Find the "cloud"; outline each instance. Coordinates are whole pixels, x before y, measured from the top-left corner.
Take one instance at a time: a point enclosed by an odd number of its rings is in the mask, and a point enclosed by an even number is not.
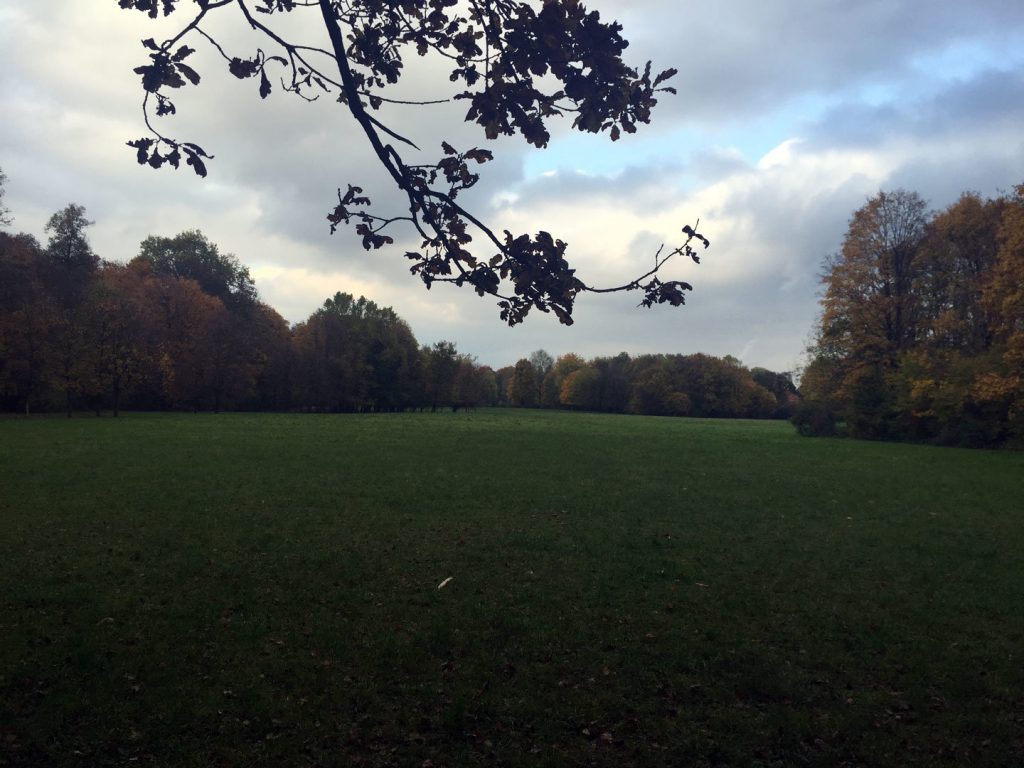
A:
[[[713,243],[699,266],[677,257],[665,274],[695,285],[684,309],[637,310],[638,295],[581,296],[572,328],[540,314],[514,330],[501,326],[493,300],[440,284],[428,292],[409,272],[400,247],[367,253],[349,228],[330,236],[325,217],[345,183],[362,185],[384,212],[403,212],[404,202],[345,110],[328,96],[311,105],[284,94],[276,80],[269,100],[260,101],[255,81],[237,82],[217,55],[201,45],[194,57],[204,81],[178,93],[179,116],[165,122],[169,130],[215,153],[208,179],[139,167],[123,141],[143,134],[137,66],[146,59],[139,40],[181,25],[180,14],[156,23],[108,3],[99,9],[75,0],[50,0],[0,8],[0,45],[6,53],[0,83],[4,107],[0,162],[8,176],[7,199],[18,227],[41,236],[48,215],[71,200],[84,204],[97,223],[90,234],[97,251],[107,258],[130,259],[143,237],[197,228],[250,266],[263,297],[291,321],[301,321],[337,290],[366,295],[406,317],[422,343],[448,338],[489,365],[504,366],[538,348],[589,355],[665,351],[740,355],[748,364],[784,370],[794,365],[816,314],[817,275],[821,259],[839,247],[851,213],[881,188],[915,188],[937,208],[951,203],[965,188],[991,194],[1020,182],[1024,159],[1024,4],[979,0],[965,12],[963,3],[851,2],[648,0],[588,3],[623,22],[632,62],[679,67],[678,96],[661,99],[651,125],[617,143],[571,131],[569,119],[554,129],[551,148],[538,153],[518,138],[487,143],[477,126],[463,124],[465,104],[386,108],[381,118],[424,148],[408,162],[435,159],[440,141],[494,149],[496,161],[481,167],[482,181],[464,200],[498,231],[549,231],[570,243],[569,257],[583,278],[596,285],[622,284],[649,268],[659,246],[679,244],[682,226],[696,221]],[[434,98],[449,89],[445,63],[412,58],[403,79],[402,96]],[[226,13],[218,35],[231,53],[249,54],[258,42],[235,16]],[[289,33],[323,36],[316,23]]]
[[[923,57],[938,55],[949,48],[974,43],[1011,52],[1024,31],[1024,5],[996,0],[977,0],[966,14],[963,3],[943,0],[923,5],[905,1],[852,3],[836,0],[808,3],[797,0],[779,0],[769,3],[750,0],[722,3],[711,0],[698,0],[682,5],[672,0],[652,0],[609,9],[606,14],[620,17],[639,62],[652,57],[657,67],[678,67],[681,73],[671,82],[680,92],[677,98],[668,98],[658,107],[683,118],[709,125],[746,120],[810,94],[835,94],[854,91],[866,85],[921,76],[916,67]]]

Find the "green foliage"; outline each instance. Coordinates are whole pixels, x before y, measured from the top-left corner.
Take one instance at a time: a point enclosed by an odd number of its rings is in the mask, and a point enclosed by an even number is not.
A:
[[[432,411],[453,405],[455,398],[454,387],[460,368],[460,360],[454,344],[447,341],[440,341],[424,350],[425,361],[426,391],[425,402],[429,404]]]
[[[581,410],[598,410],[600,405],[600,373],[594,366],[586,365],[574,371],[566,376],[562,384],[560,395],[561,403],[570,409]]]
[[[85,218],[85,207],[71,202],[64,208],[51,216],[45,228],[49,236],[46,249],[48,254],[60,267],[71,272],[80,271],[90,272],[99,265],[99,258],[93,253],[84,230],[95,223]]]
[[[451,400],[440,391],[445,386],[450,393],[452,372],[441,382],[439,365],[428,349],[421,354],[416,340],[408,326],[391,308],[380,307],[364,297],[357,299],[346,293],[337,293],[306,321],[293,330],[293,350],[296,366],[293,401],[299,408],[323,411],[400,410],[432,399],[435,409],[441,397],[448,406]],[[449,355],[454,359],[453,346]]]
[[[790,372],[774,372],[761,367],[750,368],[750,375],[755,383],[774,396],[774,409],[771,415],[775,418],[789,418],[800,401],[800,395]]]
[[[535,407],[538,403],[537,372],[529,359],[523,358],[516,362],[508,387],[508,399],[511,405],[522,407]]]
[[[136,259],[150,264],[154,273],[184,279],[194,280],[205,294],[218,298],[231,309],[257,301],[257,292],[249,272],[234,255],[220,253],[219,248],[198,230],[190,230],[171,237],[148,236],[140,245],[140,251]]]
[[[1001,768],[1020,764],[1024,559],[1019,497],[1024,455],[850,441],[802,440],[782,423],[663,419],[501,409],[455,414],[140,416],[106,420],[24,419],[0,421],[0,760],[14,766],[402,766],[558,766],[863,765],[904,768],[909,756],[930,768]]]
[[[806,400],[799,403],[795,408],[790,421],[796,428],[799,434],[806,437],[834,437],[837,433],[836,416],[823,402]]]
[[[674,391],[664,370],[660,368],[651,368],[633,382],[629,406],[629,411],[634,414],[679,416],[687,415],[691,408],[690,398],[684,393]]]

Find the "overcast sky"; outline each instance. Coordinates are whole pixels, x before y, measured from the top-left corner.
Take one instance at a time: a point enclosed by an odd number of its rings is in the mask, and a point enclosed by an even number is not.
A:
[[[262,298],[292,322],[302,321],[335,291],[364,294],[407,319],[422,344],[447,338],[492,367],[510,364],[536,349],[593,355],[651,352],[733,354],[747,364],[787,371],[797,366],[817,311],[818,272],[822,258],[838,249],[850,214],[880,189],[916,189],[935,209],[947,206],[965,189],[991,196],[1024,181],[1024,8],[1022,0],[841,0],[592,0],[587,6],[624,23],[631,64],[680,69],[673,83],[680,93],[659,103],[652,124],[617,143],[557,127],[550,147],[539,152],[519,140],[490,143],[472,127],[458,123],[464,107],[401,108],[386,117],[435,158],[440,141],[492,147],[496,155],[472,201],[497,231],[549,231],[569,243],[568,257],[590,283],[620,283],[647,269],[660,243],[678,244],[681,226],[696,222],[713,243],[700,266],[680,261],[665,274],[695,285],[685,308],[636,309],[637,295],[582,296],[571,329],[538,312],[512,330],[501,324],[493,301],[447,285],[427,290],[409,274],[400,248],[366,254],[350,228],[330,235],[325,217],[340,185],[358,183],[380,201],[395,200],[344,109],[328,99],[309,105],[277,89],[261,103],[255,81],[237,81],[201,46],[191,61],[204,77],[199,88],[182,90],[168,133],[199,143],[215,156],[208,178],[139,166],[124,141],[146,135],[140,113],[141,89],[132,68],[147,61],[139,40],[163,36],[191,10],[185,2],[168,24],[119,9],[116,0],[0,0],[0,165],[8,176],[6,201],[15,218],[12,229],[40,236],[48,216],[71,201],[87,206],[94,248],[104,259],[129,260],[147,234],[171,235],[195,227],[251,268]],[[445,73],[414,58],[405,79],[405,92],[431,98],[450,94]],[[260,44],[223,11],[226,23],[215,28],[239,55]]]

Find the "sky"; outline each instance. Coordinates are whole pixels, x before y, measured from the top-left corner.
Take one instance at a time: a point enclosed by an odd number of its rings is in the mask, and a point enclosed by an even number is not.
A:
[[[116,0],[0,0],[0,166],[7,175],[6,204],[15,218],[12,228],[41,238],[49,215],[73,201],[86,207],[94,250],[105,260],[128,261],[145,237],[198,229],[249,267],[262,299],[292,322],[301,322],[337,291],[366,296],[406,318],[421,344],[448,339],[486,365],[505,366],[541,347],[552,354],[709,353],[780,371],[797,369],[818,311],[821,262],[839,249],[850,215],[879,190],[914,189],[938,211],[968,189],[990,197],[1024,182],[1024,7],[1020,0],[857,0],[590,0],[587,7],[623,24],[631,65],[680,70],[647,126],[617,142],[572,131],[569,119],[551,126],[552,142],[542,151],[509,137],[490,143],[475,126],[463,124],[464,105],[390,108],[382,117],[425,149],[421,162],[434,161],[441,141],[489,148],[496,154],[467,203],[498,232],[550,232],[568,243],[567,258],[589,284],[618,285],[647,270],[659,246],[680,244],[682,226],[696,223],[712,243],[699,265],[681,259],[666,266],[663,277],[692,283],[685,307],[637,308],[638,294],[581,295],[572,327],[535,311],[523,326],[503,325],[493,300],[442,284],[428,291],[409,272],[401,247],[366,253],[351,228],[330,235],[326,215],[347,183],[361,185],[382,208],[402,209],[348,112],[329,98],[307,104],[277,87],[261,102],[256,80],[237,81],[201,40],[190,41],[202,82],[175,95],[179,113],[159,126],[215,155],[205,180],[190,171],[140,167],[125,142],[145,135],[136,67],[148,61],[140,40],[165,37],[183,24],[190,2],[166,21],[119,9]],[[402,84],[403,95],[434,99],[452,93],[443,66],[412,57]],[[265,43],[249,34],[234,8],[209,29],[234,54],[247,56]],[[294,24],[288,30],[318,45],[326,40],[322,26]]]

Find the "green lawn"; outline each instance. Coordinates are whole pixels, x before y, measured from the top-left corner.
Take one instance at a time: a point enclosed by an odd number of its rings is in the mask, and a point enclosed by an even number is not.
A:
[[[455,414],[347,415],[169,415],[0,421],[0,766],[688,766],[1024,766],[1024,455],[796,437],[789,424],[666,419],[522,411],[481,411]]]

